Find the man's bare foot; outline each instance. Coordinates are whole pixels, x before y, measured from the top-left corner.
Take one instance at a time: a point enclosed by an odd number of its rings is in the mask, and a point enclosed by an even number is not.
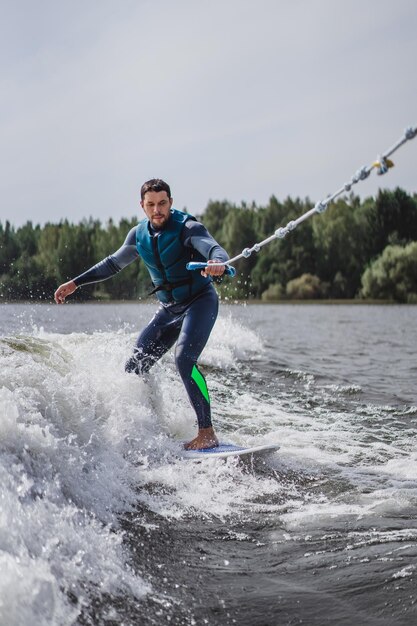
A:
[[[219,444],[218,440],[212,427],[199,429],[198,434],[194,439],[189,442],[184,444],[184,448],[188,450],[192,450],[217,447]]]

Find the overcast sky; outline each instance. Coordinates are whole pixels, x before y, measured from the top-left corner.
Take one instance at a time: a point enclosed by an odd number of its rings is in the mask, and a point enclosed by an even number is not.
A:
[[[139,207],[140,184],[151,177],[161,177],[170,182],[176,207],[200,215],[210,199],[265,204],[273,193],[281,200],[288,196],[320,200],[349,180],[358,168],[371,162],[400,138],[407,126],[417,126],[417,2],[413,0],[189,0],[0,0],[0,112],[1,221],[9,220],[18,227],[29,219],[35,223],[56,222],[67,217],[72,223],[91,216],[103,220],[143,215]],[[383,177],[372,176],[354,187],[362,197],[375,194],[379,186],[417,192],[417,137],[399,150],[394,159],[396,167]]]

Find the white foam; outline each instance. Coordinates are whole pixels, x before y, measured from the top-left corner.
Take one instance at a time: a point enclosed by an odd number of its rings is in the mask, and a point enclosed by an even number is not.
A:
[[[411,481],[417,483],[417,450],[414,450],[405,456],[403,450],[401,450],[398,455],[390,459],[382,465],[372,468],[376,471],[381,472],[395,479],[403,481]]]
[[[405,578],[413,576],[416,568],[415,565],[408,565],[392,575],[393,580],[394,579]]]
[[[261,505],[255,503],[257,496],[277,493],[281,490],[274,479],[260,478],[253,474],[244,471],[236,457],[227,460],[205,459],[203,463],[194,463],[187,460],[170,460],[165,464],[156,465],[147,469],[143,475],[144,485],[155,484],[163,484],[169,491],[162,490],[157,495],[153,489],[152,496],[143,491],[139,497],[152,510],[165,517],[177,519],[198,512],[199,515],[210,517],[214,515],[218,518],[223,519],[232,514],[239,514],[243,509],[254,508],[260,511]],[[273,506],[269,506],[267,510],[278,510]]]
[[[213,365],[225,369],[236,368],[239,360],[245,360],[250,358],[254,358],[261,353],[263,349],[263,345],[261,340],[257,333],[247,328],[238,321],[233,319],[231,313],[220,316],[217,320],[207,345],[202,355],[201,362],[209,365]]]
[[[118,526],[117,513],[127,509],[134,500],[135,469],[124,458],[126,434],[148,428],[149,410],[144,403],[138,415],[120,399],[122,412],[116,400],[123,385],[132,385],[128,377],[115,375],[112,339],[105,336],[95,338],[73,335],[46,340],[20,338],[18,342],[12,341],[0,353],[3,386],[0,391],[0,482],[2,486],[0,524],[1,569],[0,586],[0,622],[10,625],[28,623],[44,624],[69,623],[75,613],[90,601],[84,585],[93,589],[100,580],[100,593],[125,592],[140,598],[150,587],[127,566],[120,534],[111,531]],[[67,600],[69,591],[79,598],[77,610]],[[133,395],[138,395],[140,385],[128,390]],[[97,364],[100,374],[93,368],[93,361]],[[137,457],[144,453],[138,449]],[[102,348],[107,342],[107,352]]]

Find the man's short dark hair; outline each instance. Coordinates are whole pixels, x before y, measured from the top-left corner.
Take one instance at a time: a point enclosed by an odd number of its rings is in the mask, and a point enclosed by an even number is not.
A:
[[[168,198],[171,198],[171,191],[169,186],[166,182],[161,179],[155,178],[156,179],[151,179],[147,181],[142,185],[141,190],[141,200],[143,201],[146,193],[150,191],[154,191],[158,192],[162,191],[166,191]]]

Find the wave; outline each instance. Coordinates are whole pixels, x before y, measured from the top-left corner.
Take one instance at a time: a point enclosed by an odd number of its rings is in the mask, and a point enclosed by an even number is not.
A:
[[[136,337],[125,329],[115,332],[52,334],[40,329],[30,333],[0,338],[0,473],[2,506],[0,516],[1,575],[0,582],[0,621],[11,626],[24,623],[48,624],[72,623],[90,602],[92,594],[124,594],[139,599],[151,590],[149,583],[130,566],[119,519],[141,503],[167,517],[185,515],[189,508],[208,513],[214,509],[206,495],[200,502],[196,494],[204,474],[179,459],[179,439],[189,436],[194,425],[194,418],[170,355],[163,359],[147,382],[124,373],[124,362]],[[236,324],[233,333],[225,333],[228,321],[220,321],[204,355],[203,366],[224,370],[236,368],[237,359],[259,349],[259,339]],[[216,482],[205,484],[220,516],[232,509],[231,496],[242,501],[246,497],[248,485],[237,488],[232,469],[225,467],[221,489]],[[236,335],[245,332],[245,348],[236,349]],[[162,497],[172,483],[176,497]],[[162,482],[165,488],[156,494],[152,487]],[[141,525],[140,515],[134,522]]]
[[[408,463],[415,458],[413,417],[416,407],[394,408],[363,403],[362,385],[324,382],[314,368],[296,369],[279,362],[259,334],[229,314],[219,318],[201,361],[213,399],[214,422],[222,436],[240,444],[280,443],[280,452],[263,463],[245,466],[235,459],[220,464],[211,458],[199,465],[179,458],[181,441],[194,435],[196,421],[174,365],[173,354],[166,355],[153,369],[147,381],[124,374],[124,363],[136,338],[129,324],[104,332],[48,333],[42,329],[0,338],[0,481],[2,486],[0,520],[0,598],[0,622],[13,626],[24,623],[49,624],[73,624],[96,596],[127,596],[138,602],[156,594],[141,559],[132,560],[124,533],[128,516],[131,532],[149,531],[149,519],[175,522],[192,518],[223,523],[234,517],[237,535],[244,533],[246,518],[269,515],[285,532],[306,534],[341,527],[352,520],[407,513],[415,500],[415,474]],[[401,498],[394,489],[401,485]]]

